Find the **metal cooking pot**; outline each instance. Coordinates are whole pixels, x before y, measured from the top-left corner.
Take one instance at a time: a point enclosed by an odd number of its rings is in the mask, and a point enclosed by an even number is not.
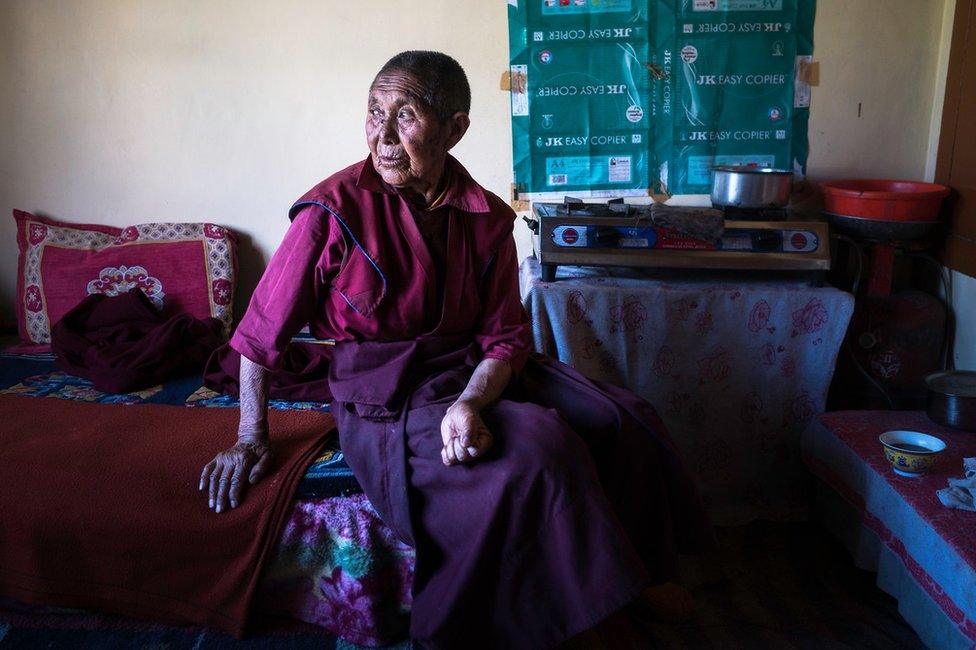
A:
[[[968,431],[976,431],[976,372],[966,371],[951,371],[929,374],[924,380],[928,390],[927,416],[939,424]]]
[[[713,176],[711,192],[711,201],[714,206],[753,209],[782,208],[788,205],[792,186],[793,172],[785,170],[743,166],[718,166],[713,168]]]

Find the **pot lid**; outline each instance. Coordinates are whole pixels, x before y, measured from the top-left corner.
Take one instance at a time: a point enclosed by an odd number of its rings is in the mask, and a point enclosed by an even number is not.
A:
[[[976,372],[968,371],[951,371],[931,374],[925,378],[926,386],[932,391],[952,396],[965,397],[976,397]]]

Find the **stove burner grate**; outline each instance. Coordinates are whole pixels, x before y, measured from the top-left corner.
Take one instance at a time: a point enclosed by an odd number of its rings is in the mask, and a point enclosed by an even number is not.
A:
[[[611,199],[604,203],[587,203],[577,198],[566,196],[562,204],[556,205],[556,214],[567,216],[594,217],[607,217],[626,216],[636,212],[635,207],[624,203],[622,198]]]

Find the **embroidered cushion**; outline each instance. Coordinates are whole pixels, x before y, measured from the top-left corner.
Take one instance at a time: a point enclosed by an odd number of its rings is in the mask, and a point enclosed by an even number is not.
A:
[[[197,318],[214,317],[222,320],[228,333],[232,324],[233,298],[236,276],[236,234],[222,226],[202,223],[148,223],[121,228],[61,222],[14,209],[19,251],[17,291],[17,315],[19,335],[24,342],[39,344],[49,344],[51,326],[89,294],[117,295],[138,286],[166,316],[185,311]]]

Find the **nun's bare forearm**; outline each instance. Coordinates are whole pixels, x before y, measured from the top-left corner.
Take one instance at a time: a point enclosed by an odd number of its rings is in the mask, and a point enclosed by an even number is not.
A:
[[[243,498],[245,483],[255,484],[270,471],[272,455],[268,442],[267,402],[268,382],[268,370],[242,356],[240,368],[240,421],[237,439],[231,447],[220,452],[204,467],[200,477],[199,489],[207,491],[209,507],[218,513],[238,506]]]
[[[475,369],[464,390],[455,402],[469,404],[475,411],[480,411],[493,402],[500,396],[511,380],[512,372],[510,364],[502,360],[491,358],[486,358],[481,361]]]
[[[445,465],[454,465],[471,461],[485,455],[492,446],[492,435],[480,414],[483,409],[499,398],[511,379],[512,373],[510,365],[504,361],[489,358],[482,360],[475,369],[464,390],[458,398],[447,410],[441,424],[441,430],[443,446],[441,456]]]
[[[250,441],[266,441],[268,437],[268,420],[267,413],[268,391],[268,372],[265,368],[242,355],[240,369],[240,422],[238,434],[239,438]]]

